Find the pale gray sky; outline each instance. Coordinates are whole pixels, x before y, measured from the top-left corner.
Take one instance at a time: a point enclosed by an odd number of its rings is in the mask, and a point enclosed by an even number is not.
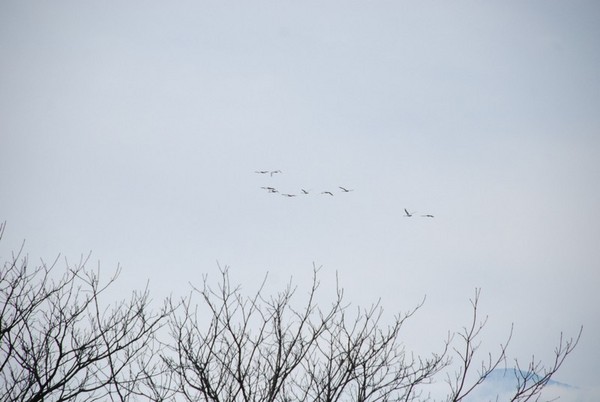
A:
[[[147,278],[156,297],[186,292],[188,282],[200,282],[203,272],[216,276],[216,261],[231,266],[232,276],[250,290],[268,270],[275,291],[293,275],[300,284],[309,280],[313,262],[323,266],[323,283],[330,286],[337,270],[349,301],[365,305],[380,298],[389,313],[407,310],[427,295],[426,305],[407,330],[407,343],[418,349],[440,344],[446,333],[468,323],[472,289],[482,287],[482,309],[490,315],[489,339],[493,349],[515,322],[512,357],[550,356],[561,330],[572,336],[584,324],[583,341],[555,379],[584,387],[600,386],[600,309],[600,3],[593,1],[494,1],[490,2],[368,1],[239,2],[195,1],[24,2],[0,2],[0,219],[9,223],[1,251],[3,259],[26,238],[30,257],[52,259],[60,252],[73,261],[90,250],[107,274],[120,262],[124,269],[118,287],[123,293],[143,287]],[[269,184],[291,194],[310,188],[311,195],[288,198],[259,189]],[[404,218],[403,208],[436,215],[434,219]],[[272,178],[255,174],[254,170],[283,170]],[[338,185],[355,189],[342,195]],[[336,191],[334,197],[318,194],[326,190]]]

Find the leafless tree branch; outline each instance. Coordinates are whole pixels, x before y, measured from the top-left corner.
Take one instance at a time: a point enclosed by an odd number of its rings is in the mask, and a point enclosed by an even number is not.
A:
[[[153,335],[163,324],[168,314],[166,307],[155,313],[150,312],[148,290],[133,293],[131,299],[103,308],[102,295],[118,276],[120,269],[105,283],[101,283],[98,272],[85,269],[89,256],[81,259],[77,265],[67,265],[67,271],[56,280],[57,259],[50,265],[44,263],[31,269],[22,247],[2,268],[0,280],[0,401],[41,401],[49,399],[56,401],[104,399],[126,401],[139,387],[143,372],[132,372],[132,362],[142,358],[153,341]],[[5,229],[2,223],[0,234]]]

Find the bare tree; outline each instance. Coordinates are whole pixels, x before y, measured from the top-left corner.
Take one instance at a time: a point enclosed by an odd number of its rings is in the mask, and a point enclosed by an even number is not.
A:
[[[295,401],[334,402],[348,401],[363,402],[413,401],[432,400],[425,392],[428,385],[435,381],[441,372],[453,372],[446,377],[450,388],[446,401],[461,402],[484,382],[493,371],[506,361],[506,351],[512,336],[512,326],[496,357],[490,353],[484,361],[477,363],[481,335],[488,318],[480,320],[478,309],[480,290],[476,291],[471,303],[473,313],[471,324],[444,341],[439,352],[427,357],[414,356],[406,351],[400,339],[400,331],[407,319],[417,312],[423,303],[404,314],[395,316],[387,326],[383,325],[383,311],[378,302],[370,308],[351,311],[343,300],[343,292],[338,285],[334,301],[324,310],[315,305],[315,296],[320,284],[317,279],[318,269],[314,269],[312,284],[305,304],[296,310],[292,302],[297,289],[290,284],[273,298],[264,296],[265,283],[250,297],[242,295],[240,287],[231,286],[228,269],[221,269],[221,280],[216,290],[209,285],[206,276],[202,288],[193,288],[192,294],[182,300],[183,310],[172,315],[170,325],[171,333],[170,352],[163,357],[174,374],[173,384],[177,384],[176,392],[189,401],[224,402]],[[577,344],[578,338],[565,341],[561,337],[553,365],[547,368],[533,360],[525,374],[521,374],[510,401],[539,400],[543,388]],[[200,296],[200,304],[193,303],[194,296]],[[515,373],[523,373],[516,362]]]
[[[172,316],[171,329],[174,340],[170,365],[177,377],[178,391],[189,401],[228,402],[232,401],[257,402],[304,400],[330,402],[350,400],[364,402],[370,401],[413,400],[416,396],[416,386],[429,380],[447,364],[447,342],[441,353],[425,359],[416,358],[406,353],[399,339],[400,330],[406,319],[416,312],[420,305],[405,315],[395,317],[391,326],[383,329],[380,325],[382,311],[379,304],[351,315],[343,301],[343,293],[338,287],[336,297],[325,310],[316,306],[315,297],[319,284],[317,277],[318,270],[314,269],[312,284],[305,303],[299,310],[292,306],[292,299],[297,289],[290,284],[276,296],[268,298],[263,294],[265,284],[251,297],[243,297],[240,288],[231,285],[227,268],[221,271],[222,279],[217,290],[211,289],[205,277],[202,289],[195,288],[193,293],[200,296],[211,322],[204,327],[200,322],[199,309],[190,296],[183,300],[184,312]]]
[[[473,369],[474,364],[478,364],[475,358],[481,345],[480,338],[488,318],[479,319],[478,308],[481,290],[476,288],[474,298],[470,300],[473,314],[470,325],[457,334],[460,345],[453,348],[458,361],[458,367],[452,375],[448,375],[447,382],[450,387],[450,393],[447,400],[454,402],[462,401],[468,396],[489,377],[491,373],[507,360],[507,349],[513,335],[513,330],[512,326],[505,342],[500,347],[496,357],[489,352],[487,358],[480,362],[473,379],[469,382]],[[564,339],[561,332],[558,346],[554,349],[554,358],[552,364],[547,367],[533,357],[524,371],[521,367],[519,361],[515,359],[514,368],[507,371],[512,371],[516,384],[509,399],[511,402],[540,401],[543,389],[561,366],[567,357],[574,349],[578,343],[582,334],[583,327],[581,327],[578,334],[575,338]]]
[[[303,296],[290,281],[283,290],[271,296],[266,294],[266,276],[257,292],[245,297],[240,287],[231,285],[228,268],[221,269],[218,286],[211,286],[206,275],[200,288],[192,286],[191,293],[176,303],[169,297],[158,311],[153,311],[147,288],[116,304],[103,304],[102,299],[120,271],[102,283],[98,272],[84,268],[89,257],[69,266],[62,275],[57,273],[56,261],[31,268],[22,248],[4,264],[0,273],[0,401],[101,401],[278,402],[306,401],[317,402],[355,402],[430,401],[426,388],[446,372],[449,389],[446,401],[465,401],[502,365],[506,366],[508,346],[513,334],[512,328],[496,355],[490,353],[480,362],[480,341],[487,319],[479,316],[480,289],[471,300],[472,318],[468,326],[441,342],[439,352],[423,357],[409,353],[401,340],[401,332],[407,320],[419,311],[425,300],[405,313],[386,319],[379,301],[369,308],[352,308],[345,302],[342,288],[337,284],[332,302],[324,305],[317,302],[319,268],[314,268],[311,285]],[[540,401],[545,387],[577,345],[582,331],[574,338],[560,338],[551,365],[545,366],[534,357],[523,367],[516,360],[512,372],[516,384],[508,401]],[[0,223],[0,241],[6,226]]]
[[[160,373],[155,370],[152,358],[153,336],[163,323],[169,312],[164,306],[158,313],[152,313],[149,308],[150,301],[148,291],[134,292],[129,300],[104,307],[99,299],[119,274],[119,270],[102,285],[98,271],[86,270],[84,257],[76,266],[67,265],[67,270],[62,276],[56,274],[56,261],[50,265],[44,264],[31,268],[22,247],[3,267],[0,273],[0,401],[36,401],[113,400],[124,401],[146,393],[142,386]],[[0,239],[6,225],[0,224]]]
[[[438,372],[444,368],[449,362],[447,358],[448,342],[446,341],[441,352],[426,358],[416,357],[406,351],[399,339],[402,326],[423,304],[404,314],[395,316],[388,327],[381,326],[383,311],[378,303],[368,309],[357,309],[356,313],[349,316],[348,311],[342,311],[331,320],[326,332],[315,349],[307,355],[304,374],[298,388],[302,390],[302,396],[296,400],[307,400],[324,402],[347,401],[409,401],[417,399],[422,396],[417,390],[419,385],[428,384]]]

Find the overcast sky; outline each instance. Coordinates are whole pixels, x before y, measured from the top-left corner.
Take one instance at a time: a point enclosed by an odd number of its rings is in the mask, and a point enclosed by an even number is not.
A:
[[[3,260],[25,240],[31,261],[52,260],[60,253],[72,262],[92,250],[91,268],[99,262],[107,276],[120,263],[124,269],[117,286],[119,298],[149,282],[155,297],[184,293],[206,273],[217,280],[218,264],[230,266],[233,279],[251,292],[268,270],[270,291],[279,290],[292,276],[299,285],[309,282],[313,264],[320,267],[326,300],[337,271],[348,301],[364,306],[380,299],[389,313],[408,310],[427,295],[427,303],[408,325],[405,342],[417,350],[437,349],[447,333],[469,323],[469,297],[481,286],[481,310],[490,317],[486,336],[493,351],[515,323],[511,358],[550,357],[562,331],[573,337],[584,324],[583,340],[554,379],[586,388],[600,386],[600,211],[600,4],[596,1],[492,1],[486,2],[346,1],[181,1],[169,2],[147,1],[1,1],[0,6],[0,219],[8,222],[0,253]],[[256,175],[255,170],[281,170],[280,175]],[[281,193],[269,194],[262,186],[276,187]],[[343,194],[338,185],[355,190]],[[404,218],[404,208],[416,214]]]

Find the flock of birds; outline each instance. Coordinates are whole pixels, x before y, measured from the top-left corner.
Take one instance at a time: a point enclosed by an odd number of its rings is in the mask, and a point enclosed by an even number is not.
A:
[[[281,193],[275,188],[271,186],[264,186],[260,188],[269,192],[267,193],[277,194],[277,193],[281,195],[289,198],[294,197],[301,195],[306,195],[310,194],[312,190],[308,190],[303,188],[300,189],[300,193],[297,194],[293,193]],[[267,170],[258,170],[254,173],[265,175],[268,174],[271,178],[272,176],[283,172],[280,170],[275,170],[271,171]],[[355,190],[350,189],[340,186],[337,187],[342,191],[339,192],[348,193]],[[333,191],[327,190],[322,192],[319,194],[325,195],[334,196]]]
[[[300,193],[297,194],[293,193],[280,193],[275,187],[269,186],[262,186],[261,189],[265,190],[269,193],[274,194],[279,194],[286,197],[290,198],[305,195],[309,195],[311,192],[311,190],[307,190],[303,188],[300,189]],[[256,170],[255,172],[256,174],[273,176],[282,173],[282,170]],[[338,186],[339,190],[338,193],[348,193],[354,191],[354,189],[351,189],[340,186]],[[320,194],[323,195],[334,196],[334,192],[329,190],[321,191]],[[416,212],[409,212],[405,207],[404,210],[405,214],[404,217],[413,217]],[[419,217],[434,218],[434,215],[430,214],[424,214]]]

